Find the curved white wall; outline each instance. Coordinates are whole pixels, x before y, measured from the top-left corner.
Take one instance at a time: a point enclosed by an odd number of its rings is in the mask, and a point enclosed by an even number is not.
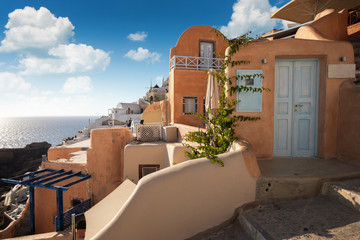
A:
[[[166,168],[155,173],[146,176],[139,181],[136,189],[124,205],[106,226],[94,236],[86,235],[86,239],[152,239],[156,240],[185,239],[219,224],[232,217],[235,209],[245,203],[255,200],[256,178],[251,176],[248,171],[240,148],[232,148],[237,150],[219,155],[224,162],[226,167],[211,164],[209,160],[203,158],[186,162]],[[87,219],[87,228],[91,228],[93,224],[97,224],[95,219]]]

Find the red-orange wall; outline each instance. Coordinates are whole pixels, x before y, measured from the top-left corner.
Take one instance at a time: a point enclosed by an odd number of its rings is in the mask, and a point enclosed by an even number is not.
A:
[[[170,113],[170,123],[180,123],[194,126],[198,126],[201,122],[199,119],[191,115],[187,115],[183,114],[183,97],[197,97],[198,105],[197,104],[198,113],[203,113],[203,99],[206,94],[207,74],[207,70],[175,69],[170,71],[169,78],[169,99],[171,115]],[[213,32],[214,28],[204,25],[192,26],[181,34],[177,43],[176,47],[173,47],[170,52],[170,58],[175,55],[182,56],[188,56],[199,57],[199,51],[200,41],[210,41],[215,43],[216,58],[223,58],[226,47],[226,43],[222,37],[218,36]]]
[[[228,76],[235,76],[237,69],[258,69],[264,72],[263,87],[270,88],[271,91],[263,93],[261,113],[244,113],[248,116],[257,116],[262,118],[255,122],[244,122],[240,123],[235,132],[238,137],[244,138],[250,141],[258,158],[271,158],[273,153],[274,95],[275,59],[303,59],[308,58],[315,59],[319,59],[319,82],[318,105],[318,156],[326,158],[332,158],[337,156],[337,135],[338,123],[339,101],[339,88],[342,82],[348,79],[332,79],[328,78],[327,69],[327,64],[349,64],[354,63],[354,58],[353,47],[349,42],[308,40],[296,39],[282,39],[278,40],[258,42],[240,49],[234,56],[232,60],[249,60],[251,64],[242,65],[229,68]],[[340,62],[340,56],[347,56],[347,62]],[[262,58],[267,58],[267,65],[261,62]]]
[[[343,82],[340,87],[340,104],[339,108],[340,110],[339,115],[337,140],[338,144],[338,158],[345,161],[352,162],[360,164],[360,102],[360,86],[354,84],[352,80]]]

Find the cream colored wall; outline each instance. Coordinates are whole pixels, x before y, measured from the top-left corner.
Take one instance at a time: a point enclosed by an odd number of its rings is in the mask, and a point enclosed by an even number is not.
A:
[[[174,164],[183,162],[187,160],[184,153],[185,147],[180,143],[172,143],[159,142],[155,143],[129,144],[125,148],[124,161],[124,179],[128,179],[136,183],[139,181],[139,164],[159,164],[161,169],[166,168]]]
[[[185,156],[184,151],[188,151],[188,148],[184,146],[180,143],[176,143],[172,144],[166,144],[167,151],[168,155],[169,163],[170,166],[173,165],[181,163],[185,161],[190,160]]]
[[[183,139],[187,133],[192,131],[195,132],[193,131],[205,130],[202,128],[200,128],[187,125],[183,124],[179,124],[177,123],[173,125],[178,129],[178,140],[179,142],[183,140]]]
[[[234,213],[235,209],[245,203],[255,200],[256,177],[252,176],[241,151],[246,151],[244,147],[234,147],[234,151],[218,155],[224,161],[225,166],[211,164],[209,160],[203,158],[191,161],[187,161],[146,176],[139,181],[137,187],[128,200],[115,217],[100,231],[94,236],[85,235],[86,239],[117,239],[120,235],[122,239],[185,239],[228,220]],[[92,224],[96,224],[96,219],[87,219],[87,227],[91,228]],[[252,159],[248,159],[259,171],[254,154]]]
[[[135,144],[127,145],[125,148],[124,160],[125,158],[124,167],[124,179],[128,179],[136,183],[138,182],[139,178],[139,164],[160,164],[160,170],[169,166],[168,156],[165,144],[158,143],[152,143],[150,144]]]

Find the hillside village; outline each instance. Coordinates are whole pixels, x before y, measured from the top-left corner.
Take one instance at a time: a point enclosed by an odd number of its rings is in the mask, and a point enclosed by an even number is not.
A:
[[[181,34],[176,45],[170,49],[169,76],[160,86],[151,86],[146,97],[147,101],[132,105],[121,103],[109,110],[109,116],[104,120],[112,127],[88,129],[89,139],[50,148],[41,166],[41,170],[2,180],[9,183],[29,186],[30,197],[21,216],[0,232],[0,239],[24,235],[18,239],[89,239],[324,239],[332,237],[338,239],[360,239],[360,132],[358,127],[360,120],[360,6],[356,1],[344,1],[345,6],[337,3],[317,13],[310,19],[299,18],[285,6],[272,16],[300,23],[288,29],[271,31],[249,45],[241,48],[232,56],[232,61],[249,61],[249,64],[229,65],[224,71],[227,77],[254,75],[258,77],[233,81],[230,86],[261,87],[271,90],[249,94],[226,95],[230,99],[237,100],[235,116],[245,114],[260,120],[240,122],[235,128],[236,141],[232,143],[228,151],[217,156],[224,162],[224,167],[211,163],[205,158],[190,160],[185,156],[184,136],[190,131],[204,131],[209,126],[191,113],[208,114],[207,95],[211,69],[219,73],[230,50],[225,39],[215,34],[212,26],[199,25],[190,27]],[[131,117],[132,123],[125,127],[115,127],[115,121],[128,124]]]

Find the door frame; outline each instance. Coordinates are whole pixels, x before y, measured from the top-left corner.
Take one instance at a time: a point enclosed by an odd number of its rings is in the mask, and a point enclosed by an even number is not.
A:
[[[320,67],[320,59],[316,58],[293,58],[285,59],[279,58],[281,59],[275,59],[274,83],[274,106],[273,115],[274,113],[273,120],[274,120],[273,127],[274,131],[273,136],[273,156],[279,156],[275,154],[275,115],[276,117],[275,108],[275,99],[277,95],[277,90],[276,79],[275,75],[277,70],[277,62],[292,62],[293,66],[293,73],[291,87],[292,85],[291,92],[291,101],[293,102],[294,90],[293,86],[295,79],[294,62],[299,61],[314,61],[316,65],[315,68],[315,77],[316,95],[314,100],[315,104],[315,110],[314,118],[315,116],[314,131],[315,131],[314,136],[314,156],[311,157],[316,157],[318,154],[318,129],[319,101],[319,97],[320,91],[319,93],[320,73],[319,75]],[[290,141],[291,153],[289,157],[295,156],[293,154],[293,104],[292,102],[291,109],[291,132]]]

